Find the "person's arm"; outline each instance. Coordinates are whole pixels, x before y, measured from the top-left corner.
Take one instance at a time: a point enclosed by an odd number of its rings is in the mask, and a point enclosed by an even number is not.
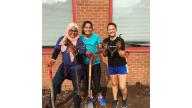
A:
[[[118,53],[121,57],[125,57],[125,51],[124,51],[120,49],[119,51],[118,49]]]
[[[76,56],[77,61],[81,64],[83,64],[83,59],[85,55],[85,45],[82,40],[79,40],[78,42],[78,46],[76,47],[79,47],[78,52]]]
[[[85,45],[82,40],[79,40],[79,44],[78,45],[79,49],[78,50],[78,54],[85,54]]]
[[[108,47],[107,39],[104,39],[102,43],[102,55],[105,57],[109,56],[108,55],[108,49],[107,45]]]
[[[60,37],[57,41],[56,46],[55,44],[54,50],[52,54],[51,60],[49,60],[48,64],[48,68],[50,66],[53,66],[61,50],[61,47],[60,42],[63,38],[64,37]]]
[[[116,43],[117,49],[117,53],[118,51],[119,56],[124,57],[125,57],[125,44],[123,39],[122,39]]]
[[[101,39],[99,35],[97,39],[98,47],[98,54],[101,54],[102,57],[103,53],[104,51],[105,53],[105,49],[103,48],[103,44]]]
[[[48,62],[48,67],[51,66],[53,66],[60,52],[60,49],[58,49],[54,48],[54,51],[53,51],[51,60]]]
[[[57,49],[55,48],[52,54],[52,59],[55,60],[56,60],[61,50],[59,49]]]
[[[107,45],[108,47],[107,43],[103,42],[103,56],[106,57],[108,56],[108,50]]]

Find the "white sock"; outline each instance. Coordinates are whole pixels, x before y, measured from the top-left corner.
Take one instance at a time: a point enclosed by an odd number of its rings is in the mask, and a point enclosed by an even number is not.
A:
[[[98,96],[99,99],[103,98],[103,96]]]

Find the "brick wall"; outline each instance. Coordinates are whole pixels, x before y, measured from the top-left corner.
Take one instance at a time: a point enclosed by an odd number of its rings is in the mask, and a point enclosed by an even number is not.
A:
[[[76,17],[77,23],[77,24],[81,26],[84,21],[87,20],[92,21],[94,29],[94,32],[100,35],[103,40],[104,36],[106,36],[107,30],[106,32],[106,27],[109,21],[109,0],[76,0],[77,4],[76,2],[76,13],[77,19]]]
[[[127,80],[129,85],[133,85],[137,83],[135,82],[140,82],[145,85],[149,85],[150,83],[150,55],[149,48],[143,48],[145,49],[139,48],[128,48],[127,51],[127,57],[126,57],[128,62],[129,72],[127,76]],[[48,88],[48,76],[47,74],[48,70],[46,67],[46,66],[48,62],[51,58],[52,50],[54,49],[48,48],[43,48],[43,57],[42,64],[43,68],[42,73],[42,79],[43,85],[42,83],[43,88]],[[106,78],[107,72],[107,68],[106,59],[102,59],[101,66],[102,73],[101,84],[105,84],[102,82],[108,82],[104,80],[108,79]],[[72,84],[70,80],[66,80],[62,85],[62,90],[67,89],[72,89]],[[53,71],[54,72],[53,75],[55,74],[56,70],[61,62],[61,57],[60,55],[56,62],[53,68],[54,68]],[[110,83],[109,86],[110,88]]]
[[[109,14],[111,10],[109,10],[110,0],[73,0],[73,6],[77,7],[76,8],[73,16],[74,16],[75,20],[80,27],[81,28],[82,23],[86,20],[92,21],[93,23],[94,28],[94,32],[100,35],[103,40],[105,38],[107,33],[106,29],[107,23],[108,25],[109,20],[111,20],[110,14]],[[141,82],[143,84],[147,84],[148,86],[150,82],[149,79],[149,47],[147,51],[142,49],[143,48],[139,48],[133,49],[131,48],[127,50],[127,57],[129,68],[129,73],[127,77],[128,79],[128,83],[129,85],[133,85],[137,82]],[[42,69],[42,84],[43,88],[48,88],[48,81],[47,71],[48,71],[46,67],[47,63],[51,58],[52,50],[54,49],[48,48],[43,48]],[[101,67],[102,75],[101,82],[102,85],[104,81],[105,83],[107,78],[103,77],[106,76],[107,70],[107,58],[102,58]],[[71,81],[67,80],[62,84],[62,90],[65,89],[72,89]],[[56,63],[53,68],[55,73],[58,66],[61,61],[60,56],[59,57]]]
[[[129,51],[127,60],[128,62],[129,72],[127,76],[128,83],[129,85],[133,85],[137,82],[140,82],[145,85],[149,85],[150,83],[150,53],[148,52],[130,52]]]

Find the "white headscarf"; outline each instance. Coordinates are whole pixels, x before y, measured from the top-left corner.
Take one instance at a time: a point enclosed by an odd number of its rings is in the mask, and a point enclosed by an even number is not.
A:
[[[80,30],[79,29],[78,25],[75,23],[71,23],[69,24],[68,24],[66,32],[64,37],[61,41],[60,43],[61,47],[61,51],[64,52],[67,48],[68,47],[64,45],[64,41],[65,43],[66,39],[69,39],[72,43],[75,47],[76,46],[78,38],[80,37],[79,32],[76,37],[75,38],[71,38],[68,33],[69,33],[69,31],[72,27],[76,27],[78,31]],[[71,62],[73,62],[75,57],[74,56],[71,51],[70,53],[69,51]]]
[[[66,50],[67,46],[64,45],[64,41],[67,39],[69,39],[75,46],[76,44],[78,39],[80,35],[79,36],[79,32],[78,33],[76,37],[75,38],[71,38],[68,33],[69,33],[69,31],[72,27],[76,27],[78,31],[79,31],[79,29],[78,25],[75,23],[71,23],[69,24],[68,24],[66,32],[64,37],[61,41],[60,43],[61,47],[61,51],[64,52]]]

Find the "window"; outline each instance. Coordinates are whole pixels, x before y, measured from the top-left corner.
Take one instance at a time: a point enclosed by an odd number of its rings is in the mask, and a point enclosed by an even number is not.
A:
[[[66,32],[66,27],[68,23],[73,22],[72,7],[72,0],[43,0],[42,5],[42,41],[43,39],[42,45],[45,46],[54,46],[58,38]]]
[[[118,34],[123,34],[122,38],[126,41],[131,42],[149,42],[150,32],[150,1],[148,0],[113,0],[113,7],[112,20],[117,24],[118,30]]]

